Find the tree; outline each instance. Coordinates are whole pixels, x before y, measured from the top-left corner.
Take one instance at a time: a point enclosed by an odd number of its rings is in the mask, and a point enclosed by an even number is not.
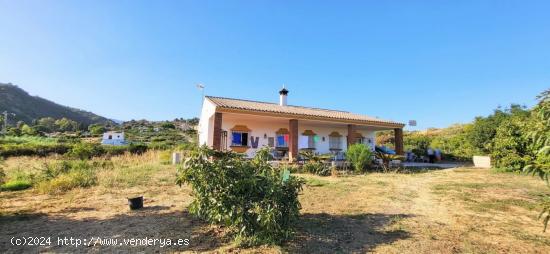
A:
[[[507,109],[497,108],[493,113],[493,114],[487,117],[477,117],[472,124],[472,126],[467,135],[467,140],[476,153],[485,154],[492,154],[494,143],[497,132],[497,128],[501,125],[502,122],[513,116],[528,115],[529,111],[523,106],[517,104],[513,104]]]
[[[34,129],[28,125],[27,124],[23,124],[21,128],[20,127],[21,133],[21,134],[26,135],[32,136],[37,134],[35,129]]]
[[[529,147],[534,155],[528,160],[527,166],[524,167],[523,172],[539,176],[550,187],[549,183],[550,167],[550,89],[545,91],[538,97],[539,102],[535,108],[531,111],[531,120],[528,125],[530,130],[527,133],[527,138],[530,140]],[[538,218],[543,218],[544,230],[542,231],[546,231],[550,217],[550,194],[548,194],[543,198],[541,206],[543,208]]]
[[[7,127],[6,135],[9,136],[20,136],[21,134],[21,133],[20,129],[13,127]]]
[[[79,125],[77,122],[64,117],[65,118],[59,119],[54,122],[57,129],[58,130],[62,132],[77,131],[79,126]]]
[[[189,125],[193,125],[193,126],[198,124],[199,122],[199,118],[195,117],[194,118],[188,119],[187,122]]]
[[[430,146],[430,144],[432,141],[432,135],[429,135],[417,132],[412,132],[405,135],[404,136],[404,145],[407,150],[412,150],[412,152],[419,156],[425,155],[427,150]]]
[[[525,165],[527,158],[527,141],[523,130],[523,126],[526,119],[522,117],[515,117],[503,120],[497,128],[493,143],[492,153],[491,154],[497,168],[503,168],[514,171],[515,170],[521,170]]]
[[[169,122],[163,122],[161,125],[162,128],[165,129],[175,129],[175,125],[173,123]]]
[[[88,130],[89,130],[91,134],[96,135],[100,135],[106,132],[106,127],[100,124],[92,124],[88,126]]]
[[[438,135],[434,136],[430,144],[431,147],[435,149],[440,149],[447,159],[470,160],[475,153],[473,147],[467,141],[467,136],[468,132],[471,128],[472,124],[456,124],[442,130]]]
[[[22,127],[22,126],[26,123],[22,121],[18,121],[16,124],[16,128],[21,129]]]
[[[55,123],[55,119],[51,117],[46,117],[44,118],[40,118],[37,122],[37,127],[36,125],[37,130],[48,133],[55,132],[57,129],[57,127]]]

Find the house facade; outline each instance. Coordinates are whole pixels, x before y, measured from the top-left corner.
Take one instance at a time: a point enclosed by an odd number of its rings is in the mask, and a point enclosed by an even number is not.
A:
[[[403,148],[402,123],[342,111],[287,105],[288,90],[283,88],[279,93],[279,103],[262,102],[209,96],[205,96],[198,128],[200,146],[204,144],[217,150],[230,150],[241,153],[246,153],[248,157],[253,157],[258,149],[266,146],[272,148],[281,158],[296,159],[300,150],[309,150],[315,153],[322,154],[330,153],[337,154],[345,151],[350,144],[362,143],[374,150],[375,145],[375,132],[383,130],[393,130],[395,134],[396,153],[403,154]]]
[[[124,136],[124,132],[120,132],[108,131],[110,132],[106,132],[103,134],[101,143],[105,145],[124,145],[126,144]]]

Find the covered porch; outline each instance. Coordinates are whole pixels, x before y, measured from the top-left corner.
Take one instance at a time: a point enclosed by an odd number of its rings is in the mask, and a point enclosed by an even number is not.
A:
[[[395,148],[397,154],[403,154],[403,137],[402,126],[394,126],[375,123],[367,123],[335,119],[328,121],[324,119],[300,118],[273,116],[262,114],[249,114],[230,112],[220,112],[216,111],[213,118],[213,142],[212,147],[217,150],[232,150],[236,152],[245,153],[250,157],[254,156],[257,150],[265,146],[269,147],[282,157],[291,161],[297,161],[300,150],[308,150],[318,154],[336,154],[345,152],[350,144],[361,143],[370,147],[374,150],[376,143],[376,131],[387,130],[393,130],[395,137]]]

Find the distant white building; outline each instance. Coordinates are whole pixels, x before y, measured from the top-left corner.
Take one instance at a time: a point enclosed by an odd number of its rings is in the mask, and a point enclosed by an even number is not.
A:
[[[124,145],[126,144],[124,136],[124,132],[120,132],[108,131],[110,132],[105,132],[103,135],[101,143],[105,145]]]

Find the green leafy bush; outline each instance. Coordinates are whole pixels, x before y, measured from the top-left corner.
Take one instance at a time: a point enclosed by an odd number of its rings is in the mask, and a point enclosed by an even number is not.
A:
[[[4,191],[17,191],[26,189],[31,187],[33,185],[27,180],[20,180],[14,179],[16,180],[11,180],[5,183],[0,186],[0,189]]]
[[[318,161],[307,161],[303,166],[303,171],[321,176],[327,176],[331,174],[331,171],[330,166]]]
[[[103,155],[108,156],[113,156],[122,155],[126,153],[129,149],[129,147],[127,146],[119,146],[107,145],[103,145],[95,156]]]
[[[20,169],[16,169],[18,170],[11,171],[9,175],[0,176],[0,183],[0,190],[15,191],[26,189],[31,187],[33,183],[34,179],[34,175],[24,171]],[[0,165],[0,172],[2,170]]]
[[[493,145],[492,156],[495,166],[498,168],[506,169],[508,171],[521,171],[525,165],[528,159],[527,142],[527,138],[523,130],[523,125],[526,120],[525,118],[517,119],[512,118],[501,121],[501,125],[497,127]]]
[[[391,154],[384,153],[380,151],[376,151],[375,154],[375,156],[376,158],[381,160],[382,162],[381,166],[385,172],[389,170],[391,161],[396,160],[401,160],[401,162],[404,158],[405,157],[401,155]]]
[[[327,154],[319,155],[315,154],[311,151],[300,151],[300,155],[305,161],[305,162],[302,168],[303,171],[306,172],[322,176],[327,176],[331,174],[330,166],[325,163],[329,161],[334,156],[331,154]]]
[[[538,176],[549,186],[550,166],[550,89],[542,93],[539,97],[539,102],[535,108],[531,111],[531,118],[528,125],[529,127],[528,131],[526,131],[526,135],[529,141],[528,149],[531,151],[531,156],[523,170],[526,173]],[[539,215],[539,219],[542,218],[544,226],[544,231],[546,231],[550,217],[550,194],[547,194],[543,199],[541,203],[542,210]]]
[[[3,168],[3,160],[0,156],[0,185],[4,184],[6,176]]]
[[[97,144],[87,143],[86,144],[85,142],[74,145],[70,151],[67,155],[72,158],[84,160],[85,159],[90,159],[94,157],[100,156],[106,153],[104,149],[101,145]]]
[[[52,154],[64,154],[69,151],[71,146],[66,144],[5,144],[0,146],[0,157],[25,156],[46,156]]]
[[[148,146],[144,144],[137,143],[137,144],[132,143],[132,144],[129,145],[127,149],[132,154],[136,154],[140,155],[144,153],[148,150]]]
[[[189,207],[191,213],[209,222],[226,226],[233,234],[238,242],[245,245],[268,244],[279,243],[292,236],[295,223],[299,215],[300,204],[298,198],[298,194],[301,190],[304,182],[301,178],[294,177],[287,171],[281,171],[270,166],[266,159],[269,152],[265,149],[258,151],[256,157],[252,160],[243,159],[241,155],[231,152],[220,152],[203,147],[191,153],[178,171],[177,184],[189,183],[193,190],[194,200]]]
[[[362,144],[354,144],[350,146],[346,152],[346,160],[351,163],[357,173],[359,173],[364,172],[364,171],[368,165],[369,166],[372,162],[372,157],[373,153],[372,152],[366,145]]]

